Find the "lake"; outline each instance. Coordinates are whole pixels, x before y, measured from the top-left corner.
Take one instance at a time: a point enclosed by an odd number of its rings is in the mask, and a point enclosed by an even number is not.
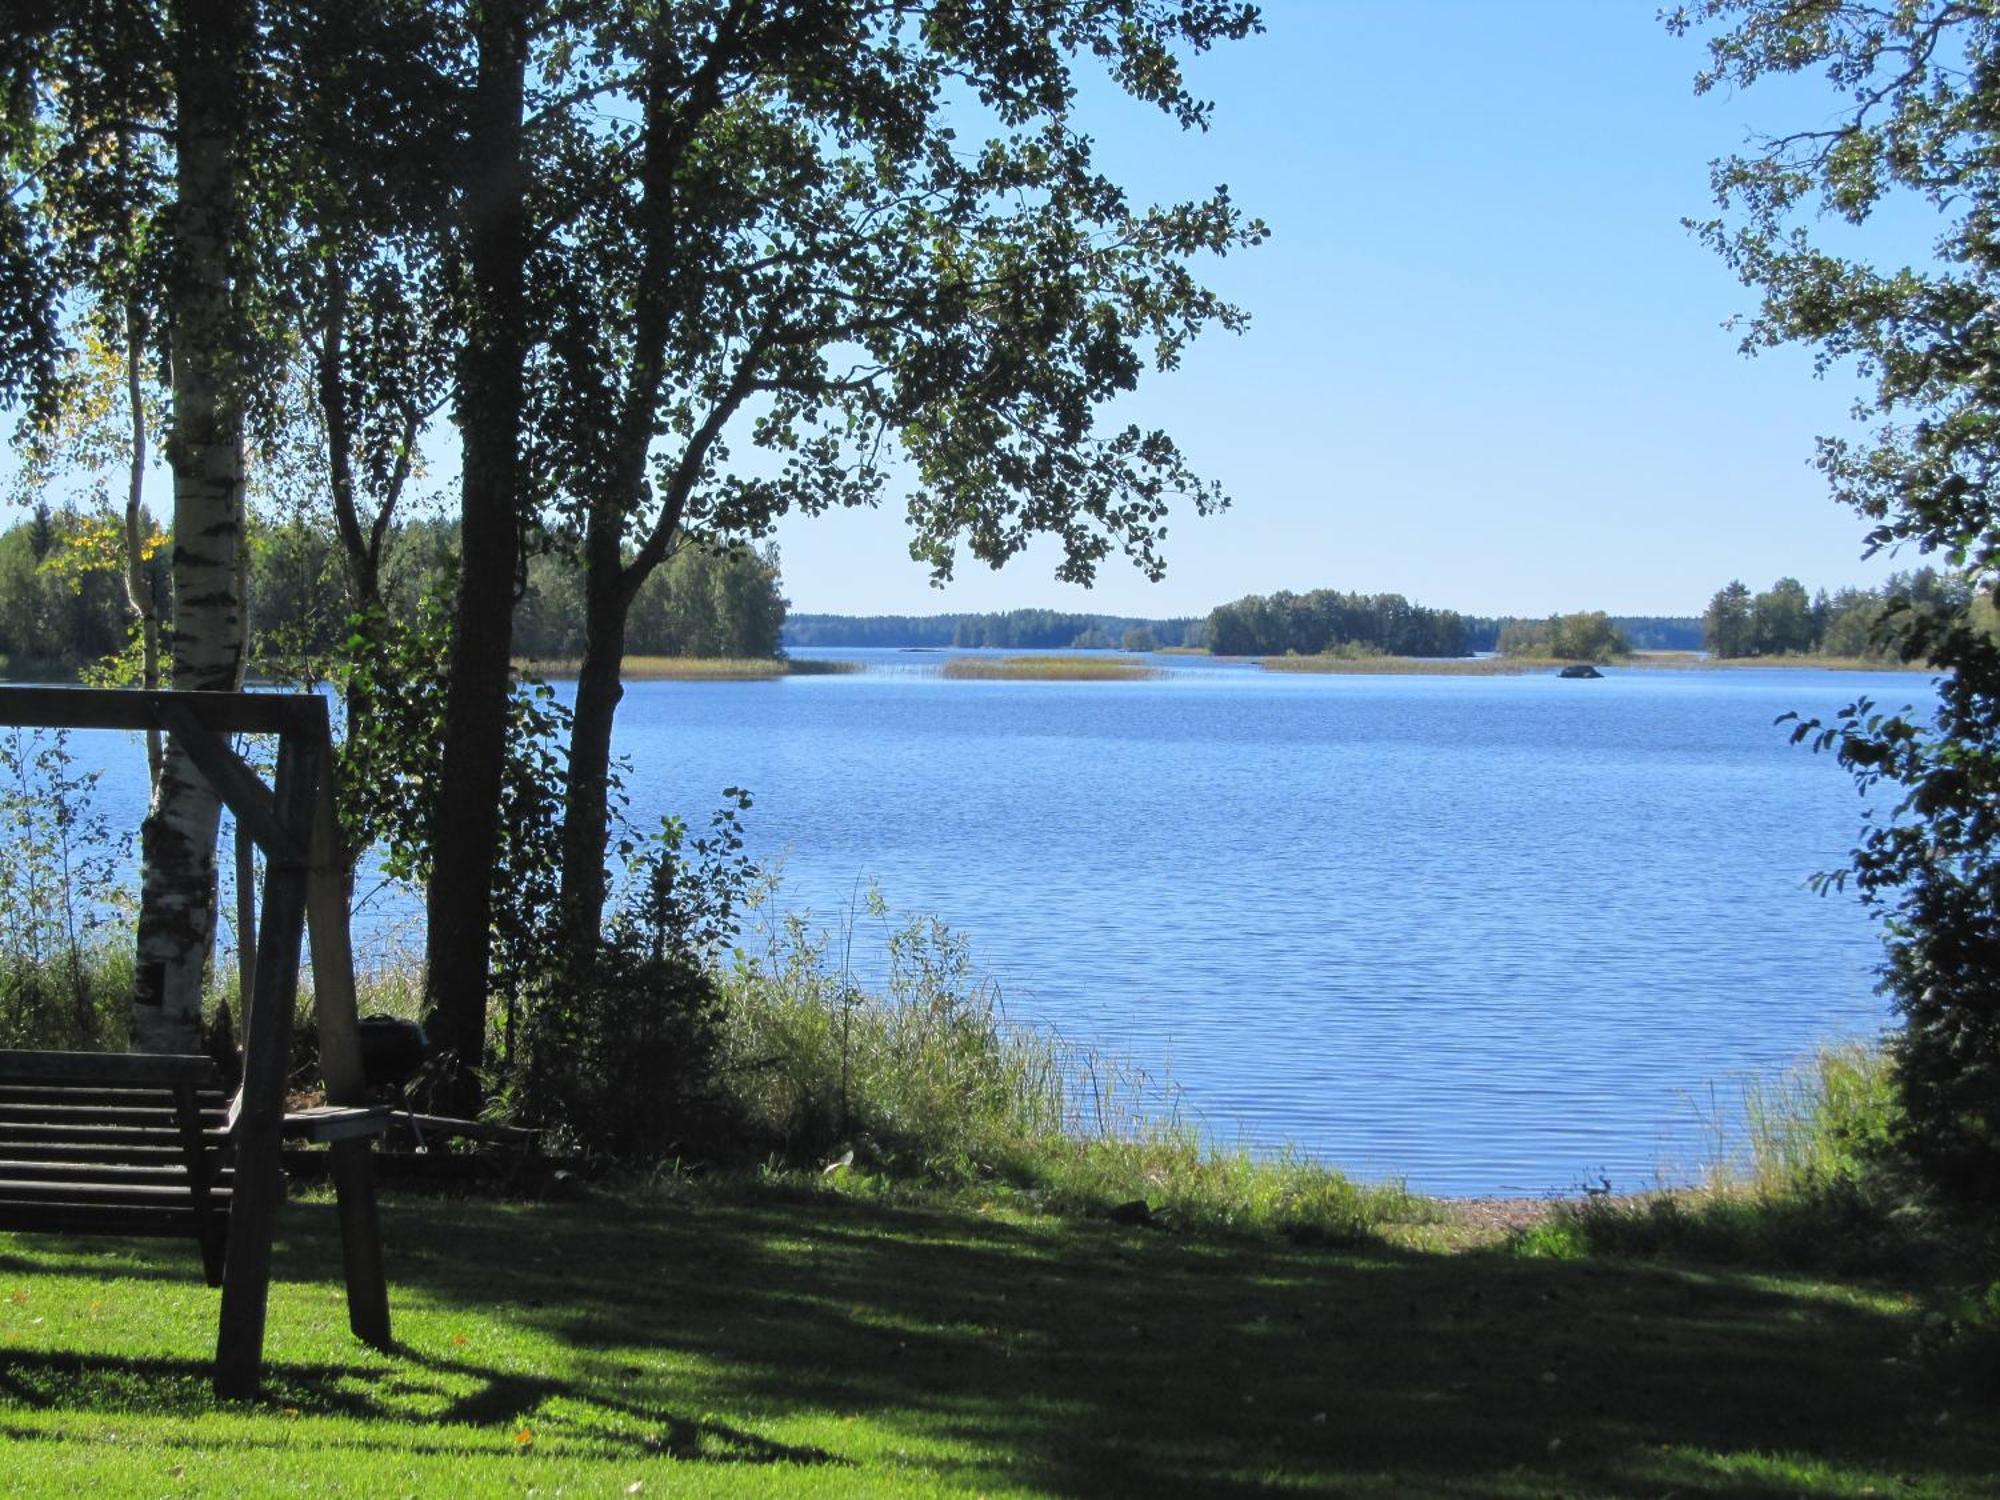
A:
[[[968,937],[1011,1016],[1129,1060],[1219,1141],[1298,1149],[1365,1177],[1402,1176],[1420,1190],[1456,1194],[1565,1192],[1606,1178],[1621,1191],[1697,1174],[1713,1148],[1704,1119],[1729,1115],[1742,1081],[1797,1061],[1822,1040],[1876,1036],[1889,1020],[1873,981],[1880,954],[1873,926],[1851,895],[1815,896],[1806,878],[1841,862],[1859,824],[1860,800],[1835,763],[1792,746],[1774,718],[1788,710],[1825,715],[1862,693],[1892,707],[1931,696],[1923,677],[1792,670],[1610,670],[1606,678],[1293,675],[1173,656],[1146,682],[953,682],[935,674],[942,653],[801,651],[867,663],[865,673],[749,683],[634,683],[620,710],[618,742],[639,824],[670,810],[702,823],[725,785],[749,787],[752,852],[784,864],[779,903],[853,935],[857,971],[880,972],[882,924],[854,914],[871,880],[897,912],[936,913]],[[105,806],[123,816],[126,789],[111,784]]]
[[[1806,877],[1840,862],[1858,826],[1859,798],[1835,763],[1791,746],[1773,719],[1790,708],[1824,715],[1863,692],[1893,706],[1930,696],[1922,677],[1782,670],[1616,671],[1604,678],[1293,675],[1166,656],[1163,677],[1135,683],[949,681],[927,672],[937,654],[825,650],[871,671],[760,684],[636,684],[621,709],[620,749],[632,762],[635,812],[704,811],[729,783],[753,790],[752,845],[784,860],[783,901],[839,924],[871,878],[898,911],[936,912],[969,936],[1012,1015],[1137,1061],[1219,1139],[1296,1147],[1366,1176],[1401,1174],[1420,1190],[1539,1194],[1605,1178],[1624,1189],[1697,1172],[1710,1147],[1698,1113],[1733,1100],[1743,1078],[1794,1062],[1821,1040],[1876,1035],[1888,1016],[1873,988],[1878,939],[1853,897],[1813,895]]]

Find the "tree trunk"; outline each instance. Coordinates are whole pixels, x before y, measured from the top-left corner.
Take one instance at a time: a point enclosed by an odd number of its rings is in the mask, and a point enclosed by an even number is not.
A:
[[[235,691],[241,685],[246,618],[239,588],[243,483],[242,331],[232,275],[240,233],[237,148],[244,48],[251,27],[245,0],[207,0],[178,6],[175,47],[177,194],[167,301],[173,372],[173,419],[166,449],[174,475],[173,684],[179,690]],[[142,896],[132,1020],[133,1046],[142,1051],[198,1051],[202,984],[215,926],[218,799],[182,750],[168,746],[141,838]]]
[[[468,332],[460,364],[457,419],[462,439],[462,567],[455,607],[430,886],[427,895],[427,1020],[435,1041],[457,1065],[445,1102],[467,1114],[480,1102],[478,1070],[484,1063],[492,897],[505,752],[515,571],[519,553],[520,453],[526,343],[523,288],[527,250],[523,126],[526,19],[516,0],[495,0],[479,9],[476,29],[479,63],[463,189],[468,269]]]
[[[141,687],[153,691],[161,686],[158,613],[144,555],[143,482],[147,459],[147,430],[142,373],[143,319],[135,300],[126,310],[126,381],[131,431],[127,497],[124,514],[125,558],[124,582],[129,606],[138,621],[142,656]],[[161,733],[156,729],[147,730],[149,789],[161,775],[164,753]]]
[[[616,708],[622,697],[621,671],[631,595],[617,569],[602,567],[594,557],[586,578],[586,636],[573,711],[568,758],[560,900],[563,960],[573,971],[592,962],[600,936],[607,893],[608,794],[612,738]]]

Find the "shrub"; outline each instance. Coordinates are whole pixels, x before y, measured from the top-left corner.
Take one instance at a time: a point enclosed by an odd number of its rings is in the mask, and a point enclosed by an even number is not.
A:
[[[77,771],[65,731],[34,735],[15,728],[0,736],[0,919],[0,1046],[90,1050],[123,1040],[134,959],[117,903],[116,858],[107,827],[92,805],[98,773]]]
[[[794,915],[767,934],[764,954],[743,958],[727,979],[732,1083],[764,1145],[798,1166],[852,1147],[860,1160],[892,1171],[952,1182],[1012,1172],[1042,1141],[1061,1135],[1070,1113],[1060,1051],[1050,1039],[1007,1025],[992,986],[973,981],[967,943],[934,918],[913,920],[889,934],[887,993],[871,997],[827,961],[830,939]]]
[[[725,1153],[739,1136],[734,1110],[718,1076],[723,1044],[722,999],[715,980],[715,957],[737,934],[737,913],[757,872],[743,854],[739,814],[751,805],[748,795],[732,787],[705,835],[690,841],[680,820],[669,819],[632,865],[632,887],[586,970],[559,970],[544,981],[527,1007],[501,1101],[511,1115],[577,1150],[627,1163],[652,1165],[676,1158],[710,1159]]]

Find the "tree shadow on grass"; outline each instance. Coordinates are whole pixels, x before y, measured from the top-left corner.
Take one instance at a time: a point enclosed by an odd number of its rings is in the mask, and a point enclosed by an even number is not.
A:
[[[392,1297],[408,1347],[385,1365],[274,1367],[274,1390],[361,1414],[498,1427],[519,1420],[658,1453],[739,1461],[828,1463],[834,1454],[789,1448],[736,1426],[664,1414],[720,1411],[767,1428],[794,1418],[863,1415],[935,1456],[934,1478],[1068,1494],[1190,1492],[1245,1495],[1278,1484],[1343,1493],[1542,1494],[1554,1493],[1821,1494],[1904,1491],[1907,1476],[1947,1493],[1986,1494],[2000,1461],[1994,1418],[1955,1400],[1908,1358],[1909,1319],[1885,1302],[1794,1279],[1633,1262],[1531,1262],[1498,1255],[1431,1256],[1379,1248],[1336,1251],[1158,1233],[1085,1222],[996,1220],[975,1212],[891,1207],[846,1197],[712,1189],[679,1197],[528,1206],[388,1200],[384,1214]],[[289,1280],[338,1283],[338,1248],[328,1209],[289,1209],[279,1271]],[[530,1331],[566,1351],[563,1369],[520,1371],[447,1353],[458,1328]],[[85,1407],[116,1401],[115,1380],[70,1388]],[[283,1283],[273,1293],[273,1324],[286,1317]]]
[[[640,1458],[659,1456],[706,1463],[844,1467],[847,1461],[814,1446],[781,1443],[708,1416],[686,1416],[562,1380],[489,1368],[400,1346],[393,1352],[400,1366],[280,1363],[269,1368],[260,1398],[238,1409],[254,1412],[408,1423],[425,1395],[433,1400],[422,1421],[427,1429],[489,1429],[516,1435],[528,1413],[560,1412],[550,1435],[602,1457]],[[210,1387],[211,1364],[183,1359],[84,1355],[66,1351],[0,1350],[0,1408],[10,1405],[29,1411],[128,1411],[193,1420],[219,1409]],[[0,1423],[0,1434],[25,1442],[59,1436],[48,1430]],[[450,1451],[450,1446],[396,1438],[383,1446],[413,1452]],[[222,1439],[220,1446],[262,1446],[267,1441],[251,1434]],[[411,1368],[435,1377],[428,1389],[412,1389]]]

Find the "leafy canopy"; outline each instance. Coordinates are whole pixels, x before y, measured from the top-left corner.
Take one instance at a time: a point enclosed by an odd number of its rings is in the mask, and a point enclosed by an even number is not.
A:
[[[1990,602],[2000,588],[2000,160],[2000,9],[1986,0],[1706,0],[1669,16],[1671,30],[1713,29],[1698,89],[1745,88],[1773,75],[1819,74],[1837,104],[1831,115],[1714,164],[1713,179],[1721,213],[1699,230],[1762,300],[1747,326],[1746,349],[1803,343],[1826,365],[1852,360],[1869,385],[1861,413],[1876,424],[1864,439],[1823,438],[1817,456],[1834,494],[1870,522],[1866,545],[1941,554]],[[1958,599],[1893,600],[1878,626],[1906,657],[1940,666],[1939,708],[1928,720],[1857,701],[1829,724],[1801,723],[1794,734],[1838,755],[1866,791],[1901,799],[1866,823],[1849,867],[1828,883],[1851,882],[1885,917],[1885,984],[1906,1022],[1896,1048],[1907,1143],[1938,1186],[1965,1200],[2000,1198],[2000,779],[2000,650]],[[1878,228],[1891,205],[1921,212],[1936,229],[1928,254],[1908,265],[1882,267],[1839,248],[1872,242],[1841,225]]]

